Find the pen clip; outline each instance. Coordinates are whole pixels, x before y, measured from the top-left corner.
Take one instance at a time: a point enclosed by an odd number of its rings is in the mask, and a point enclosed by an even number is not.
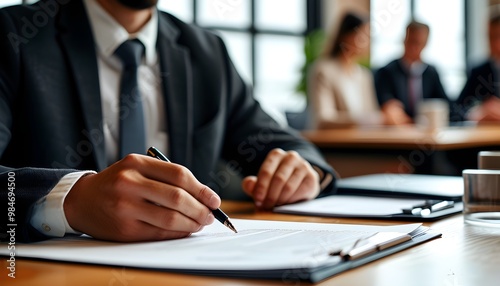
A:
[[[159,160],[167,162],[170,162],[170,160],[162,153],[158,149],[154,147],[149,147],[147,151],[147,155],[148,155]]]

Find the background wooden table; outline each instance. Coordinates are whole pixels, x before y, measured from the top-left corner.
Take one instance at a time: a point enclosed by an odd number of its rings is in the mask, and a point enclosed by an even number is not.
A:
[[[435,150],[450,150],[481,147],[496,146],[500,145],[500,126],[492,125],[487,126],[467,127],[451,127],[439,130],[429,131],[414,126],[402,127],[355,128],[349,129],[315,130],[302,132],[303,136],[319,147],[330,148],[334,147],[338,148],[403,149],[412,149],[426,147]]]
[[[367,174],[391,172],[389,173],[419,173],[449,175],[461,175],[462,168],[475,168],[475,157],[480,150],[498,150],[500,146],[500,126],[495,125],[488,126],[450,127],[445,129],[433,131],[427,131],[414,126],[406,127],[392,127],[362,128],[303,131],[303,136],[319,147],[322,151],[330,164],[337,170],[341,177],[348,177]],[[461,157],[461,163],[450,161],[450,157],[454,158]]]
[[[376,286],[405,285],[426,286],[430,285],[443,286],[498,286],[500,282],[500,228],[486,228],[464,225],[461,214],[428,225],[444,234],[443,237],[406,250],[355,269],[350,270],[317,284],[322,286],[331,285],[372,285]],[[162,285],[216,286],[253,285],[308,285],[308,283],[297,281],[283,281],[223,278],[177,274],[159,271],[114,267],[31,260],[18,258],[16,266],[16,279],[7,278],[5,258],[1,261],[0,285],[21,285],[32,286],[41,285],[45,286],[60,285],[76,286],[83,285],[137,286]],[[256,212],[250,203],[232,202],[224,202],[222,208],[232,217],[237,218],[312,222],[387,225],[405,223],[392,221],[348,219],[324,218],[276,214],[268,212]]]

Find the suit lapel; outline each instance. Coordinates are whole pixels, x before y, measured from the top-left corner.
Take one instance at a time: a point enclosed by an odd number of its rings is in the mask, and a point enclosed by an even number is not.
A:
[[[193,100],[192,87],[192,72],[187,50],[175,42],[179,32],[173,25],[168,18],[160,13],[159,22],[158,48],[163,92],[165,96],[166,107],[166,111],[168,119],[169,151],[172,161],[183,165],[189,168],[192,168],[192,145],[193,123],[192,104]]]
[[[397,66],[398,70],[396,71],[396,75],[401,78],[400,83],[401,93],[399,94],[403,95],[407,95],[401,98],[397,98],[404,104],[406,110],[409,111],[408,108],[410,103],[409,102],[409,80],[410,76],[407,70],[403,66],[402,60],[399,60]]]
[[[97,59],[93,37],[88,19],[85,13],[85,9],[81,1],[73,1],[62,8],[60,22],[59,22],[61,31],[60,38],[63,51],[66,53],[68,61],[72,71],[81,105],[87,134],[92,135],[90,139],[93,147],[93,153],[97,169],[102,171],[106,166],[105,145],[104,136],[102,128],[102,115]]]
[[[432,80],[435,80],[431,78],[429,73],[428,70],[429,67],[427,66],[421,77],[422,81],[422,99],[432,98],[434,93],[433,93],[431,89],[433,85],[431,83]]]

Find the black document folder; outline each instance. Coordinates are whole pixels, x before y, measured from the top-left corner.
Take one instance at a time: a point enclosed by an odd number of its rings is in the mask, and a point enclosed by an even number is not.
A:
[[[274,210],[275,212],[316,216],[364,218],[373,219],[386,219],[420,221],[433,221],[461,212],[463,208],[462,198],[463,192],[463,181],[461,177],[405,174],[376,174],[343,179],[339,180],[337,194],[319,198],[315,200],[277,207]]]
[[[233,223],[238,229],[239,233],[231,233],[222,224],[214,223],[188,238],[154,242],[132,243],[118,243],[96,240],[89,237],[70,237],[27,244],[16,244],[16,259],[23,257],[28,258],[146,269],[152,270],[213,276],[264,279],[276,279],[286,282],[302,280],[317,282],[342,272],[362,265],[442,235],[418,224],[408,224],[385,226],[289,222],[233,219]],[[0,255],[8,256],[9,252],[6,243],[0,243]]]
[[[441,233],[427,229],[427,230],[415,236],[410,240],[387,249],[381,250],[355,260],[344,260],[338,263],[326,264],[316,267],[306,268],[257,270],[253,271],[249,270],[244,270],[240,271],[236,270],[220,270],[215,272],[210,270],[181,270],[175,269],[172,271],[196,275],[217,276],[251,279],[267,279],[280,280],[286,283],[290,283],[294,284],[302,281],[306,281],[316,283],[339,274],[345,271],[359,267],[382,258],[409,248],[426,242],[433,239],[441,237]]]
[[[339,180],[337,186],[337,193],[345,195],[359,195],[378,196],[395,197],[416,198],[458,201],[461,201],[464,191],[463,178],[458,176],[419,175],[417,174],[374,174],[347,178]]]

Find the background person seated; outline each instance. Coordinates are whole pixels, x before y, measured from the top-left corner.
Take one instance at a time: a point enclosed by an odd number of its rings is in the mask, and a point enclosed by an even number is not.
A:
[[[489,22],[488,33],[490,52],[490,58],[477,67],[473,68],[462,91],[455,104],[454,109],[459,120],[468,120],[480,122],[500,122],[500,98],[499,82],[500,64],[500,11],[494,11],[491,16]]]
[[[404,53],[402,58],[394,60],[387,65],[376,72],[375,77],[375,84],[377,97],[385,117],[386,123],[396,125],[412,124],[415,119],[418,103],[424,99],[434,98],[448,100],[436,70],[432,65],[425,63],[421,60],[421,53],[427,44],[429,33],[429,27],[425,24],[413,21],[407,26],[404,44]]]
[[[357,63],[360,57],[366,55],[369,45],[369,32],[368,19],[353,13],[347,13],[342,20],[335,39],[326,46],[322,57],[317,60],[310,75],[309,94],[312,106],[313,126],[319,129],[325,129],[339,127],[346,127],[355,125],[382,124],[382,119],[376,99],[372,73],[366,68]]]

